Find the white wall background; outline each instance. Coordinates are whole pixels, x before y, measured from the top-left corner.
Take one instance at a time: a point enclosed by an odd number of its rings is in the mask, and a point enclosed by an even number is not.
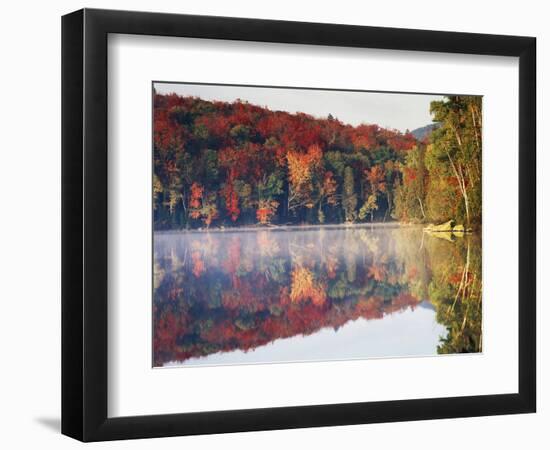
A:
[[[4,448],[74,448],[82,445],[59,434],[60,394],[60,15],[82,7],[150,10],[171,12],[357,24],[536,36],[538,40],[538,68],[539,230],[550,225],[547,208],[543,208],[543,198],[549,198],[550,182],[543,179],[543,169],[550,170],[550,156],[541,150],[550,139],[542,109],[549,104],[550,38],[545,3],[533,0],[489,2],[466,0],[458,2],[390,0],[376,2],[279,0],[270,2],[238,0],[206,0],[185,3],[162,0],[119,0],[103,1],[89,0],[85,2],[66,1],[46,2],[19,1],[4,3],[0,17],[0,72],[2,91],[0,103],[0,199],[1,203],[0,240],[1,305],[0,316],[0,445]],[[550,444],[550,390],[545,382],[550,377],[550,327],[543,327],[550,319],[550,309],[543,299],[550,289],[547,273],[549,259],[540,254],[550,250],[550,239],[539,231],[539,348],[539,412],[534,415],[511,416],[387,424],[134,441],[96,444],[93,448],[179,448],[210,449],[222,447],[226,449],[260,448],[267,449],[310,447],[332,449],[338,446],[349,448],[463,449],[468,448],[547,448]]]

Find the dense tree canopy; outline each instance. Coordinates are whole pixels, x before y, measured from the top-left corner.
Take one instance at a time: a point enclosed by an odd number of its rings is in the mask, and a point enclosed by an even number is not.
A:
[[[365,124],[353,128],[330,116],[323,119],[300,113],[294,114],[271,110],[240,101],[232,103],[204,101],[198,98],[155,94],[154,99],[154,164],[153,195],[155,229],[177,229],[219,226],[310,224],[397,220],[408,222],[444,221],[452,218],[474,227],[481,222],[481,97],[454,96],[432,104],[431,111],[438,126],[430,127],[428,136],[419,140],[412,134]]]

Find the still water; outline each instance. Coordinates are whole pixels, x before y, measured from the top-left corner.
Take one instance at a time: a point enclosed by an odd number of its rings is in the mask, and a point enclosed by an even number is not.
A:
[[[238,364],[386,357],[420,356],[481,351],[481,240],[476,234],[426,233],[419,227],[380,226],[354,226],[295,229],[200,231],[154,234],[153,358],[155,366]]]

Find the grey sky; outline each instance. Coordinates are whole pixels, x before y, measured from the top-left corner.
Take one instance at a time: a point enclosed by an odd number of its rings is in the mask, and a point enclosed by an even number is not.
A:
[[[429,112],[430,101],[440,100],[444,97],[436,95],[383,93],[334,91],[230,86],[204,85],[176,83],[155,83],[155,88],[158,93],[176,93],[183,96],[196,96],[206,100],[214,100],[232,102],[238,99],[260,106],[265,106],[272,110],[286,111],[291,113],[302,112],[318,117],[327,117],[329,113],[343,122],[356,126],[362,123],[377,124],[383,127],[396,129],[401,131],[410,130],[426,125],[432,122]]]

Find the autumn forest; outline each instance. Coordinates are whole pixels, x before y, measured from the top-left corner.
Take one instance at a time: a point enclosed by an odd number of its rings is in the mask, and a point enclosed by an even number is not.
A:
[[[234,102],[206,101],[196,97],[154,93],[154,222],[156,230],[246,226],[359,223],[370,222],[440,223],[451,219],[473,229],[479,228],[481,223],[481,131],[482,127],[481,96],[449,96],[430,105],[433,123],[412,132],[383,128],[375,124],[347,125],[331,115],[321,118],[302,113],[275,111],[238,100]]]
[[[153,96],[153,207],[154,229],[153,286],[153,366],[238,364],[469,353],[482,351],[481,199],[482,97],[474,96],[409,95],[405,94],[304,92],[263,88],[176,85],[160,86]]]

